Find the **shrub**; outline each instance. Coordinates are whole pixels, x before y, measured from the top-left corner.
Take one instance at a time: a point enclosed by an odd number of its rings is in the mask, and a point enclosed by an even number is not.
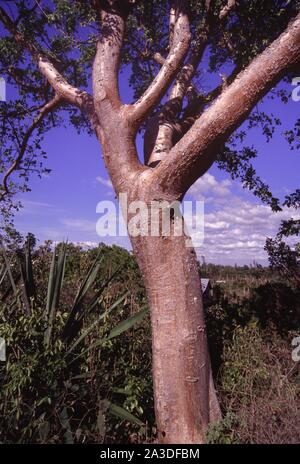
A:
[[[251,324],[243,328],[239,327],[235,330],[232,343],[226,342],[223,356],[224,362],[220,377],[220,384],[223,406],[231,418],[234,417],[238,424],[232,432],[231,437],[232,442],[247,443],[300,443],[300,395],[297,370],[297,365],[292,361],[290,345],[276,334],[263,331],[255,324]]]
[[[133,295],[119,287],[117,268],[104,270],[102,250],[90,254],[85,267],[85,277],[79,283],[71,279],[67,258],[68,246],[61,244],[56,251],[45,250],[40,261],[38,255],[33,262],[29,248],[19,255],[22,276],[15,284],[17,295],[12,294],[0,302],[0,335],[7,342],[7,362],[0,365],[0,441],[8,443],[56,443],[128,441],[145,439],[147,420],[152,419],[152,396],[150,348],[147,344],[150,339],[149,324],[146,320],[147,310],[133,305]],[[66,270],[70,277],[65,280],[73,292],[69,308],[59,302],[64,286]],[[47,269],[51,262],[48,278],[40,281],[35,280],[35,270]],[[76,260],[76,250],[71,249],[73,265]],[[6,274],[5,291],[6,296],[9,282]],[[12,269],[12,280],[17,274],[17,269]],[[74,293],[75,284],[78,288]]]

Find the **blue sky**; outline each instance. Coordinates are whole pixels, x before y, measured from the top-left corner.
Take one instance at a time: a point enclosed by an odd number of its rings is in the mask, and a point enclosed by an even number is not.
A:
[[[49,176],[45,176],[41,179],[32,178],[31,185],[32,192],[19,196],[25,207],[16,215],[16,226],[21,233],[33,232],[41,242],[47,239],[57,241],[68,238],[69,241],[92,243],[102,241],[109,244],[115,243],[130,249],[129,239],[122,237],[112,237],[100,238],[96,232],[96,223],[100,216],[96,212],[96,204],[102,200],[114,200],[114,194],[105,170],[100,147],[95,137],[90,137],[84,134],[78,135],[73,128],[57,128],[50,131],[45,137],[43,146],[48,156],[47,165],[52,171]],[[251,194],[243,190],[239,182],[231,181],[228,175],[213,166],[208,173],[193,186],[187,195],[188,199],[203,200],[205,205],[205,215],[204,244],[197,249],[198,255],[204,255],[207,261],[216,263],[239,264],[250,263],[254,260],[263,264],[267,262],[263,248],[266,236],[274,235],[281,220],[291,215],[287,210],[277,214],[272,213],[268,207],[263,205]],[[270,185],[274,194],[280,198],[299,187],[300,160],[298,151],[290,151],[287,143],[281,134],[285,129],[292,127],[300,112],[300,102],[294,102],[291,98],[288,104],[284,105],[277,100],[266,99],[259,107],[267,112],[273,112],[282,119],[283,124],[269,143],[265,141],[259,130],[250,130],[247,142],[254,145],[259,151],[260,155],[254,164],[262,179]],[[127,102],[132,99],[132,92],[128,85],[128,76],[126,72],[120,74],[120,86],[123,100]],[[13,95],[13,89],[7,88],[7,99]],[[138,139],[138,148],[141,153],[142,140]],[[204,74],[203,78],[204,86],[209,77]],[[212,85],[218,82],[217,75]]]

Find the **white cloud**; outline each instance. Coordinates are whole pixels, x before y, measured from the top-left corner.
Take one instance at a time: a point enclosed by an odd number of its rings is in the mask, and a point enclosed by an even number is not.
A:
[[[71,243],[76,246],[80,247],[85,250],[94,249],[92,248],[96,248],[100,245],[99,244],[98,242],[90,241],[73,241],[69,243]],[[60,242],[56,242],[54,243],[58,243]]]
[[[207,197],[211,195],[223,197],[230,195],[230,191],[231,181],[227,179],[219,182],[212,174],[206,173],[199,180],[198,179],[188,192],[194,197]]]
[[[205,174],[188,192],[198,201],[200,194],[204,199],[205,205],[204,228],[204,241],[202,246],[197,248],[198,255],[205,255],[207,261],[232,264],[236,263],[240,264],[249,263],[255,261],[267,264],[267,257],[264,247],[266,238],[275,236],[281,221],[291,217],[298,218],[300,217],[295,210],[284,208],[282,212],[274,213],[268,206],[243,199],[233,194],[230,188],[232,184],[229,180],[218,182],[216,178],[210,174]],[[225,198],[226,201],[219,201]]]
[[[90,221],[91,220],[82,219],[64,218],[59,221],[67,228],[66,232],[70,231],[71,230],[75,231],[74,230],[86,233],[94,232],[95,234],[96,230],[96,222]]]
[[[99,183],[111,189],[113,188],[112,186],[112,182],[108,179],[106,179],[100,176],[99,175],[96,179]]]
[[[201,179],[196,182],[189,192],[193,200],[204,200],[204,243],[197,248],[198,256],[204,255],[207,262],[248,264],[255,261],[267,264],[267,258],[264,248],[266,237],[272,237],[276,235],[280,222],[291,217],[299,218],[299,213],[287,208],[278,213],[273,213],[270,208],[251,198],[244,200],[245,196],[237,196],[233,191],[234,184],[228,180],[218,181],[212,174],[206,173]],[[29,218],[31,223],[31,215],[41,216],[46,215],[60,217],[54,225],[52,221],[48,227],[43,220],[43,226],[26,225],[26,231],[31,230],[44,238],[55,240],[66,238],[93,246],[94,243],[103,242],[110,245],[115,244],[131,249],[128,237],[99,237],[96,232],[96,226],[99,216],[95,215],[95,220],[66,217],[66,212],[62,215],[56,207],[47,203],[27,201],[25,212],[30,214]],[[98,177],[98,181],[107,187],[112,188],[109,180]],[[201,244],[201,234],[198,230],[195,236]],[[24,224],[21,229],[25,228]]]
[[[45,202],[34,201],[26,199],[22,201],[23,208],[21,208],[18,214],[23,216],[26,215],[30,214],[37,215],[35,214],[42,215],[57,214],[63,212],[64,210],[63,208],[59,208],[56,206],[52,204]]]

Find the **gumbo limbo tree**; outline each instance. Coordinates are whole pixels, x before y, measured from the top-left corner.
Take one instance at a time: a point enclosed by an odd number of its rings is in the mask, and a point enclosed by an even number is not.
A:
[[[18,89],[18,97],[1,105],[1,213],[7,221],[10,212],[19,205],[14,200],[16,192],[28,190],[29,175],[43,172],[45,154],[41,147],[42,135],[52,127],[70,122],[80,131],[85,129],[96,136],[102,149],[104,162],[117,195],[127,193],[129,201],[142,200],[150,207],[152,201],[166,202],[181,201],[187,191],[215,162],[275,210],[280,210],[280,203],[256,174],[251,162],[257,154],[256,148],[247,146],[245,141],[246,131],[260,127],[268,140],[280,122],[275,115],[266,114],[257,105],[267,94],[283,104],[288,98],[287,86],[275,87],[279,82],[292,79],[300,68],[300,1],[219,0],[131,1],[113,1],[21,0],[1,2],[0,74],[11,85]],[[160,442],[167,443],[203,443],[208,423],[220,419],[220,411],[211,371],[196,254],[193,248],[186,246],[186,237],[173,234],[167,237],[161,233],[159,237],[143,236],[131,237],[132,246],[144,279],[151,312],[153,344],[153,374],[156,420]],[[123,66],[130,75],[130,83],[134,92],[134,101],[127,105],[121,101],[118,85],[119,74]],[[136,136],[142,132],[144,140],[144,155],[137,153]],[[203,81],[203,69],[211,73],[211,89]],[[292,144],[297,135],[297,124],[287,135]],[[170,228],[174,227],[174,218],[170,216]]]

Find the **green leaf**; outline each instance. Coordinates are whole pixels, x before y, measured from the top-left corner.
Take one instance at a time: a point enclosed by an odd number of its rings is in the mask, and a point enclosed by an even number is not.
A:
[[[109,340],[116,337],[120,335],[131,328],[136,324],[137,324],[142,321],[147,314],[148,314],[148,308],[146,308],[135,314],[124,321],[123,321],[118,325],[114,328],[111,331],[106,338],[106,340]]]
[[[30,314],[32,309],[32,300],[35,300],[36,296],[36,290],[34,278],[32,260],[31,255],[30,242],[28,238],[24,248],[24,253],[22,252],[18,253],[18,258],[20,266],[21,276],[22,282],[23,300],[28,314]]]
[[[83,308],[84,299],[87,293],[94,283],[98,275],[102,259],[99,260],[101,249],[96,258],[90,267],[82,283],[79,288],[69,316],[67,320],[62,334],[62,338],[70,342],[71,340],[75,338],[77,334],[81,327],[79,323],[85,313],[90,311],[96,305],[89,305],[86,311]],[[96,303],[98,302],[99,297],[98,295]],[[101,293],[104,291],[101,289]]]
[[[40,423],[38,427],[38,431],[39,433],[40,439],[42,443],[46,443],[49,435],[50,430],[50,426],[49,421],[44,421]]]
[[[60,294],[63,282],[65,270],[66,258],[67,247],[67,243],[63,243],[56,262],[56,250],[54,250],[53,255],[49,278],[48,289],[47,304],[46,311],[48,316],[47,327],[45,332],[44,343],[45,347],[49,348],[53,328],[53,324],[56,310],[59,303]]]
[[[140,426],[144,426],[144,424],[142,421],[132,414],[125,409],[117,405],[112,403],[107,400],[107,411],[111,414],[119,418],[130,422]]]
[[[128,296],[129,292],[127,292],[122,296],[107,309],[103,314],[86,329],[81,335],[72,345],[68,350],[66,354],[67,355],[71,353],[86,336],[97,326],[102,319],[103,319],[114,309]]]
[[[47,302],[46,300],[46,317],[48,318],[49,313],[50,313],[53,296],[54,284],[53,284],[55,276],[56,258],[56,248],[54,247],[51,264],[49,276],[48,281]]]
[[[68,412],[66,407],[64,407],[59,416],[60,416],[60,420],[63,428],[66,430],[64,435],[65,443],[68,444],[74,444],[74,442],[73,435],[71,430]]]
[[[73,359],[72,359],[71,363],[72,363],[80,357],[87,353],[90,350],[102,345],[107,341],[120,335],[131,328],[136,324],[142,321],[142,320],[148,313],[148,308],[142,310],[134,315],[123,321],[113,329],[111,331],[107,336],[101,339],[97,342],[93,344],[86,349]]]
[[[110,331],[110,333],[104,338],[103,338],[89,347],[88,350],[89,350],[101,345],[107,341],[112,339],[120,335],[131,328],[136,324],[142,321],[142,320],[146,315],[148,313],[148,309],[144,309],[134,315],[123,321]]]
[[[18,297],[18,293],[16,285],[12,274],[9,260],[6,253],[5,247],[1,239],[0,242],[0,246],[2,250],[3,255],[5,264],[9,277],[12,289],[16,298]]]

